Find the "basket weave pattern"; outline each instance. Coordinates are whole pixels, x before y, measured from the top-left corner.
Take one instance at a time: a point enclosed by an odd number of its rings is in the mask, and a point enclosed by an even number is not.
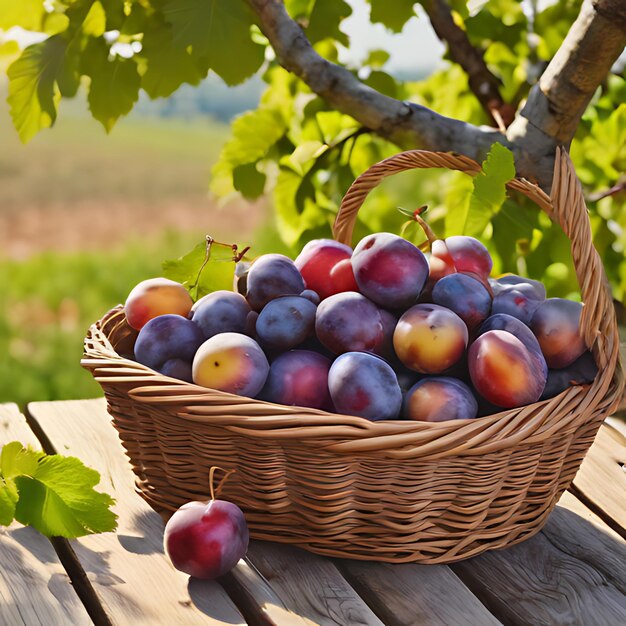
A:
[[[216,391],[163,376],[121,355],[130,354],[136,333],[127,326],[120,306],[89,329],[82,363],[103,387],[109,410],[135,472],[139,492],[164,518],[188,500],[208,498],[210,466],[236,469],[219,496],[242,506],[253,538],[296,544],[319,554],[391,562],[447,563],[524,540],[539,530],[564,490],[569,486],[602,421],[619,400],[624,381],[618,358],[619,343],[615,317],[601,262],[593,247],[582,191],[567,154],[558,152],[551,196],[523,179],[510,181],[509,188],[525,194],[562,227],[572,243],[572,253],[585,306],[581,322],[584,338],[599,365],[599,374],[591,385],[571,387],[553,399],[477,419],[435,423],[395,421],[371,422],[361,418],[268,403]],[[441,167],[477,175],[481,166],[463,156],[410,150],[378,163],[357,179],[344,198],[334,229],[337,240],[350,244],[357,213],[367,194],[385,177],[407,169]]]

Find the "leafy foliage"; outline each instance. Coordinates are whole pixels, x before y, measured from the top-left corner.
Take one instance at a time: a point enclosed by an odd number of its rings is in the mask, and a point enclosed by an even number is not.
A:
[[[98,472],[87,467],[77,458],[58,455],[48,455],[24,446],[18,442],[12,442],[5,445],[0,453],[0,525],[10,525],[14,519],[23,524],[32,526],[48,537],[57,536],[73,538],[88,534],[111,531],[116,528],[116,516],[109,508],[115,502],[107,494],[96,492],[93,488],[101,481]]]
[[[341,198],[354,178],[376,161],[396,152],[397,148],[330,107],[274,60],[245,0],[61,0],[57,2],[0,0],[0,29],[18,25],[50,35],[47,40],[26,48],[9,69],[9,100],[14,123],[23,141],[55,122],[59,97],[72,97],[84,83],[92,113],[108,130],[131,109],[142,89],[151,98],[166,97],[185,84],[197,85],[212,70],[230,84],[237,84],[261,69],[267,88],[259,107],[234,120],[231,137],[212,172],[211,190],[226,199],[239,194],[250,200],[271,192],[279,232],[286,244],[294,249],[312,237],[329,236]],[[373,193],[360,211],[355,237],[374,230],[399,230],[401,223],[391,206],[429,204],[429,221],[447,234],[462,231],[481,233],[494,256],[496,271],[527,272],[548,282],[554,295],[565,295],[577,289],[568,244],[562,233],[522,197],[503,198],[502,182],[511,172],[508,166],[499,177],[486,162],[487,174],[475,181],[455,173],[423,172],[399,176]],[[448,0],[455,19],[501,82],[500,91],[505,101],[518,108],[560,44],[579,11],[582,0],[559,0],[543,3],[502,0],[469,4],[463,0]],[[601,253],[616,297],[626,303],[626,191],[619,191],[625,169],[626,85],[623,75],[609,75],[585,114],[570,151],[588,196],[595,243]],[[389,53],[374,49],[350,70],[359,75],[366,84],[391,97],[423,104],[447,116],[475,124],[491,123],[469,86],[463,70],[452,62],[422,81],[403,79],[386,70]],[[339,63],[341,48],[351,46],[342,22],[353,12],[347,0],[286,0],[285,6],[323,57]],[[397,34],[416,13],[419,2],[368,0],[371,21]]]

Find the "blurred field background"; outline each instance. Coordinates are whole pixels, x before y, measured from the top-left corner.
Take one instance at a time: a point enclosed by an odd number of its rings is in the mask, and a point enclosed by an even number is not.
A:
[[[111,307],[124,300],[130,289],[143,278],[160,275],[162,260],[183,255],[207,233],[229,242],[250,243],[257,228],[267,228],[265,203],[231,203],[222,210],[209,198],[207,188],[210,169],[228,135],[227,116],[256,103],[256,86],[248,86],[246,94],[231,94],[226,110],[202,114],[203,93],[181,95],[176,101],[138,108],[108,136],[89,115],[83,102],[70,103],[53,131],[42,133],[26,146],[20,144],[6,109],[4,87],[0,85],[0,308],[0,403],[100,396],[100,388],[79,365],[85,329]]]

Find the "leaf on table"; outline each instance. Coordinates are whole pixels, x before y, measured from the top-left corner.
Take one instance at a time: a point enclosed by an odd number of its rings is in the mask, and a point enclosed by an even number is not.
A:
[[[7,526],[11,524],[14,519],[16,506],[19,496],[16,484],[13,479],[4,479],[0,477],[0,526]]]
[[[4,445],[0,454],[0,475],[5,479],[10,479],[22,475],[34,476],[38,469],[38,462],[44,456],[43,452],[37,451],[29,447],[24,447],[18,440]]]
[[[46,536],[78,537],[86,534],[113,531],[116,527],[116,516],[109,508],[115,501],[107,494],[98,492],[93,489],[101,479],[98,472],[87,467],[77,458],[58,455],[45,455],[40,458],[36,472],[33,476],[19,476],[14,479],[20,496],[15,511],[15,517],[20,523],[34,527]]]

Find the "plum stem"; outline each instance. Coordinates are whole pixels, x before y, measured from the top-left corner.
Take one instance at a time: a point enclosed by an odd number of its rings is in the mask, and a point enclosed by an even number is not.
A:
[[[428,239],[417,247],[421,250],[424,251],[430,250],[434,241],[440,239],[431,228],[424,220],[421,216],[427,209],[427,205],[424,205],[412,211],[398,207],[398,210],[404,215],[410,218],[403,226],[401,232],[402,237],[410,224],[415,222],[419,224]]]
[[[238,470],[234,469],[227,470],[221,467],[217,466],[212,466],[209,471],[209,482],[210,494],[211,500],[216,500],[215,495],[217,492],[218,496],[222,488],[225,483],[230,476]],[[214,475],[216,470],[220,470],[226,473],[219,482],[217,486],[214,489]]]

